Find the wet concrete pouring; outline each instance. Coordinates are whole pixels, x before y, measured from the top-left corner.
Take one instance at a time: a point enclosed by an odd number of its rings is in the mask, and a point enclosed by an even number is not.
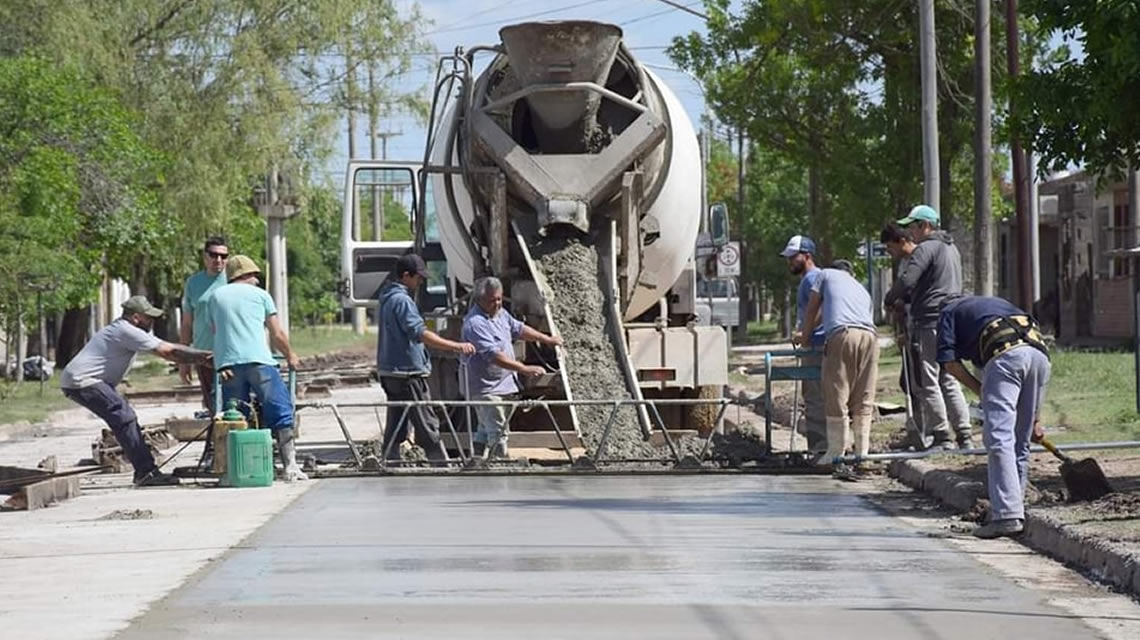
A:
[[[554,296],[549,301],[551,313],[564,341],[570,390],[575,400],[610,400],[631,398],[619,364],[619,355],[610,337],[621,331],[610,325],[598,247],[591,237],[562,233],[538,239],[530,249]],[[665,447],[656,447],[645,441],[633,405],[618,409],[604,452],[605,460],[631,460],[642,459],[669,460],[673,452]],[[762,437],[754,431],[736,431],[725,434],[714,434],[708,455],[733,465],[762,460],[766,451]],[[582,440],[589,455],[596,453],[611,413],[611,407],[578,407],[578,414]],[[706,446],[703,438],[685,437],[675,443],[681,455],[698,456]]]
[[[1065,583],[1062,599],[1039,581],[1015,579],[998,566],[1004,556],[1020,567],[1043,561],[1002,540],[971,552],[974,541],[947,539],[909,513],[897,518],[854,488],[818,477],[716,477],[550,478],[528,477],[365,478],[323,481],[239,546],[159,602],[118,637],[151,639],[217,637],[456,638],[749,638],[832,637],[840,628],[844,637],[873,639],[1034,637],[1040,639],[1129,637],[1105,632],[1104,624],[1135,625],[1140,610],[1126,601],[1110,617],[1094,604],[1108,596],[1079,581]],[[1065,599],[1081,602],[1088,620],[1064,605]]]

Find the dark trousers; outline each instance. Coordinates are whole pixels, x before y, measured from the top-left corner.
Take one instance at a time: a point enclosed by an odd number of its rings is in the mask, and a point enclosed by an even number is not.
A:
[[[211,417],[217,413],[214,394],[215,370],[211,367],[202,365],[198,365],[196,368],[200,389],[203,397],[203,407],[209,410]]]
[[[408,428],[410,423],[414,429],[415,443],[424,449],[430,460],[442,460],[446,457],[440,445],[440,421],[433,407],[420,406],[418,407],[388,407],[386,425],[382,446],[389,460],[400,460],[399,445],[407,440]],[[381,376],[380,381],[389,401],[431,401],[429,386],[425,377],[403,377]],[[409,414],[404,420],[405,411]]]
[[[127,458],[133,466],[135,479],[141,478],[156,468],[155,460],[143,437],[141,429],[134,411],[123,397],[111,386],[103,382],[79,389],[63,389],[64,396],[94,413],[108,425]]]

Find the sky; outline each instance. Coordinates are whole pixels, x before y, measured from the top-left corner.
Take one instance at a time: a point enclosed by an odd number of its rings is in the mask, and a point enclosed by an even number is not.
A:
[[[674,37],[694,32],[705,33],[703,19],[656,0],[533,0],[529,3],[512,0],[419,0],[421,11],[432,24],[426,28],[428,41],[440,52],[450,52],[457,46],[493,45],[499,43],[498,30],[503,26],[519,22],[566,19],[585,19],[611,23],[622,27],[626,44],[640,61],[648,65],[670,85],[695,123],[705,109],[700,85],[687,74],[676,70],[664,51]],[[380,131],[401,132],[388,140],[388,158],[394,160],[422,160],[426,126],[406,114],[394,114],[381,120]],[[412,92],[422,87],[424,99],[431,101],[430,86],[434,79],[436,56],[416,57],[416,68],[401,79],[398,89]],[[342,121],[336,151],[328,163],[327,172],[330,177],[342,178],[348,154],[346,125]],[[356,141],[357,157],[365,157],[369,151],[367,118],[358,118]],[[698,0],[678,0],[678,4],[691,6],[695,11],[703,11],[703,3]],[[411,6],[411,0],[396,0],[398,8],[404,9]]]

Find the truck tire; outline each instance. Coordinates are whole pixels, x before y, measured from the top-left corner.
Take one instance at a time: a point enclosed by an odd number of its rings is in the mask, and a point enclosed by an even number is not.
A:
[[[688,428],[697,430],[701,438],[706,437],[716,428],[716,419],[720,411],[720,407],[710,404],[685,406],[685,423]],[[722,389],[718,386],[706,385],[694,389],[686,390],[685,397],[703,400],[718,399],[722,397]]]

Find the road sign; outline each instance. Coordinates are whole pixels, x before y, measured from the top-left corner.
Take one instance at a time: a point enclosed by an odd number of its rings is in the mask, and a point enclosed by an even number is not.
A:
[[[739,242],[728,242],[728,243],[721,247],[717,255],[717,277],[740,276],[740,247]]]

